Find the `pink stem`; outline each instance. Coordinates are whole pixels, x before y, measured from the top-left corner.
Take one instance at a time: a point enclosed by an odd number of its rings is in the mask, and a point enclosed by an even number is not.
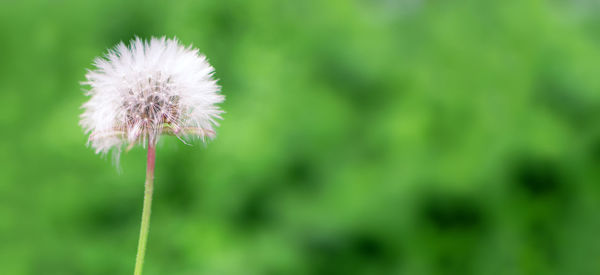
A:
[[[146,173],[148,178],[152,179],[150,181],[151,183],[154,177],[155,163],[156,148],[155,145],[151,144],[149,140],[148,144],[147,159],[147,171]]]

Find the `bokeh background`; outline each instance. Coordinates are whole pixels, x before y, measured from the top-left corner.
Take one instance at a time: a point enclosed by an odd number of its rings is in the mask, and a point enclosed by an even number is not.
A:
[[[0,274],[132,274],[142,205],[145,153],[140,147],[122,156],[121,172],[107,159],[96,155],[85,145],[87,138],[78,125],[81,104],[86,100],[80,84],[93,59],[120,41],[135,37],[173,36],[202,50],[213,64],[227,99],[222,106],[227,112],[214,142],[187,146],[172,137],[162,139],[158,149],[155,193],[145,274],[600,274],[600,3],[590,0],[436,1],[432,0],[180,1],[3,1],[0,5]]]

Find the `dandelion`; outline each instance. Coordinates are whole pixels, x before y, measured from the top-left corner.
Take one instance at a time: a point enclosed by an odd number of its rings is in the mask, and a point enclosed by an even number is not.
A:
[[[213,77],[214,69],[207,61],[206,57],[200,54],[196,48],[182,46],[176,38],[170,39],[163,37],[144,41],[139,38],[133,39],[127,47],[122,41],[104,57],[96,58],[94,62],[95,69],[87,71],[85,84],[92,88],[85,93],[91,98],[81,106],[84,110],[80,123],[89,136],[88,143],[98,153],[104,155],[112,151],[117,162],[123,149],[129,150],[138,143],[147,149],[147,168],[141,230],[134,274],[141,274],[148,234],[153,185],[156,143],[163,134],[174,135],[184,142],[196,138],[204,140],[215,136],[214,126],[219,126],[215,119],[221,119],[220,115],[223,111],[216,105],[224,101],[224,96],[219,93],[220,87]]]

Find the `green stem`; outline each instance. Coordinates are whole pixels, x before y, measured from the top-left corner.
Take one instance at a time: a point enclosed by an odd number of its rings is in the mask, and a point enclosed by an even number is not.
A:
[[[155,160],[155,146],[148,142],[147,165],[144,199],[140,233],[137,252],[135,268],[134,275],[141,275],[142,273],[144,259],[149,229],[153,189],[154,174]]]

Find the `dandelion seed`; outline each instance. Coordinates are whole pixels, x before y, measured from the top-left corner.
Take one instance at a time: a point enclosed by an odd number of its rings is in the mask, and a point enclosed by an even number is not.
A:
[[[107,53],[104,58],[100,57],[94,61],[95,69],[88,72],[84,83],[92,88],[85,93],[91,98],[83,106],[84,112],[81,116],[80,124],[89,136],[89,144],[97,153],[106,154],[112,150],[118,159],[123,147],[129,147],[140,143],[145,146],[143,141],[147,140],[150,145],[155,145],[162,134],[176,135],[183,140],[196,137],[205,138],[199,134],[214,138],[214,121],[223,111],[215,105],[224,101],[224,96],[219,93],[220,89],[213,77],[214,69],[196,49],[182,46],[176,39],[167,39],[163,37],[144,41],[139,38],[133,39],[128,47],[122,42]],[[171,130],[182,128],[190,131],[175,132]]]

